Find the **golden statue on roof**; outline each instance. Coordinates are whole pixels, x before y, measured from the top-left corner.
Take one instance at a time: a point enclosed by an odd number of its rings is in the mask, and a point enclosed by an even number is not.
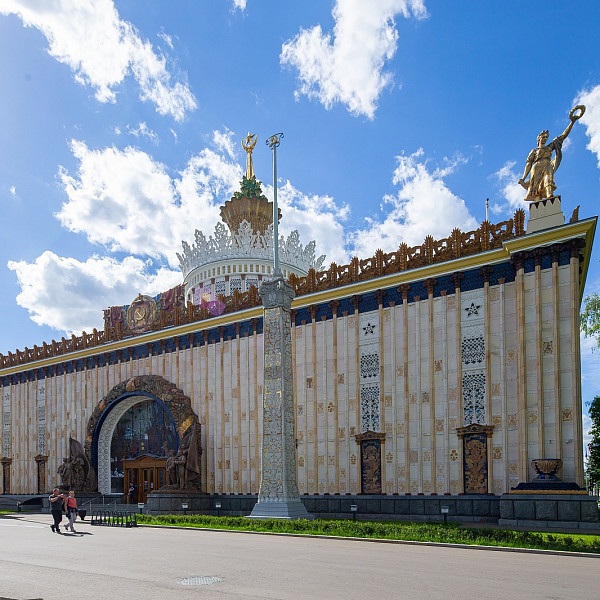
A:
[[[255,176],[253,166],[252,157],[252,153],[255,146],[257,142],[257,134],[252,134],[251,135],[249,131],[247,137],[243,139],[241,143],[243,148],[247,153],[246,166],[246,172],[245,176],[248,180]]]
[[[586,107],[582,105],[576,105],[569,113],[570,122],[562,134],[555,138],[550,144],[546,145],[549,138],[548,130],[542,131],[537,138],[537,147],[532,150],[528,156],[523,176],[518,183],[528,191],[525,200],[533,202],[548,198],[552,198],[556,189],[554,175],[560,164],[562,157],[562,144],[570,132],[576,120],[580,119],[585,112]],[[529,175],[528,182],[524,179]],[[554,151],[555,157],[551,158]]]

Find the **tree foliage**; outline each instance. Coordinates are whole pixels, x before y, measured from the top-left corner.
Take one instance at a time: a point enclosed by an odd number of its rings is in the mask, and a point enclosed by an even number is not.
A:
[[[589,408],[589,415],[592,422],[592,426],[590,432],[592,439],[588,447],[589,450],[587,466],[587,474],[590,487],[600,485],[600,396],[595,396],[593,401],[586,403]]]
[[[600,346],[600,295],[596,292],[585,297],[584,302],[584,308],[580,316],[580,321],[581,331],[584,333],[585,337],[595,337],[599,348]]]

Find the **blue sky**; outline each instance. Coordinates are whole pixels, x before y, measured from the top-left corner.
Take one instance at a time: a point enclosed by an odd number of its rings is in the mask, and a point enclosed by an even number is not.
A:
[[[473,229],[485,218],[485,198],[490,198],[492,222],[504,221],[522,204],[523,190],[515,183],[540,130],[549,129],[552,138],[564,131],[570,108],[582,101],[589,108],[569,137],[556,179],[567,218],[577,204],[582,218],[597,214],[600,185],[600,47],[597,42],[600,3],[456,2],[413,0],[275,2],[263,0],[180,0],[176,2],[89,0],[1,0],[0,5],[0,218],[3,223],[0,250],[2,353],[102,325],[102,308],[127,303],[140,292],[155,294],[182,280],[175,254],[182,239],[192,241],[195,227],[210,235],[218,219],[218,207],[237,189],[245,159],[240,140],[250,131],[260,136],[254,155],[255,171],[271,194],[271,154],[262,141],[274,132],[285,132],[278,154],[279,194],[283,212],[282,233],[299,228],[304,244],[314,238],[327,263],[397,248],[400,242],[419,244],[427,234],[445,238],[454,227]],[[597,375],[600,359],[584,342],[584,401],[600,391]],[[600,290],[600,253],[596,243],[586,292]]]

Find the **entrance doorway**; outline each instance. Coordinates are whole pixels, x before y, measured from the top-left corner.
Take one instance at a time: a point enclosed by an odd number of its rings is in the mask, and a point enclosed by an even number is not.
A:
[[[150,492],[157,490],[164,486],[166,482],[166,459],[147,455],[143,455],[132,459],[127,459],[123,460],[124,475],[124,503],[129,502],[128,490],[131,483],[134,485],[134,495],[132,501],[135,503],[146,503],[147,497]]]

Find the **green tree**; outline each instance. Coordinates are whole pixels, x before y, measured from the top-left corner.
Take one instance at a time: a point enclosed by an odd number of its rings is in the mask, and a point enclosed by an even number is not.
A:
[[[600,485],[600,396],[595,396],[593,401],[585,403],[589,408],[589,415],[592,422],[592,426],[590,432],[592,439],[588,447],[587,475],[590,488],[591,487]]]
[[[581,331],[584,333],[585,337],[595,337],[599,348],[600,346],[600,295],[596,292],[585,297],[584,302],[584,308],[580,316],[580,321]]]

